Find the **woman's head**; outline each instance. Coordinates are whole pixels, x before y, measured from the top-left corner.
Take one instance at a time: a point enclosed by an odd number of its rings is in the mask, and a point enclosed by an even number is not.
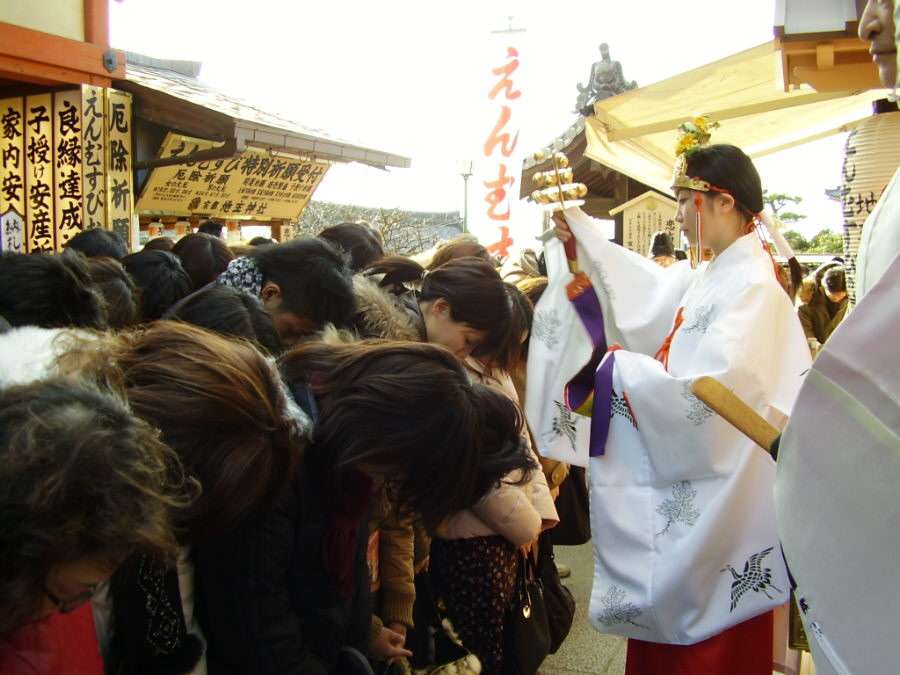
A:
[[[319,233],[318,237],[331,243],[346,253],[350,258],[351,267],[355,273],[368,267],[385,255],[381,242],[372,227],[359,223],[351,223],[347,222],[327,228]]]
[[[170,308],[192,291],[192,283],[179,258],[171,253],[159,250],[144,250],[138,253],[130,254],[122,259],[121,263],[140,289],[141,320],[147,322],[159,319]]]
[[[483,360],[488,367],[497,368],[511,373],[524,366],[524,360],[527,356],[527,345],[533,319],[534,307],[528,296],[515,285],[506,283],[506,288],[510,303],[511,312],[505,338],[497,350],[488,358]]]
[[[227,267],[229,262],[234,259],[234,255],[222,239],[203,233],[194,233],[181,238],[174,246],[171,252],[179,257],[185,270],[191,278],[194,289],[199,289],[213,282]]]
[[[453,260],[472,257],[481,259],[493,264],[494,261],[487,249],[472,235],[461,235],[442,244],[435,253],[431,261],[427,266],[428,271],[432,271]]]
[[[823,276],[822,286],[823,291],[828,299],[832,302],[840,302],[847,297],[845,274],[843,267],[838,266],[828,269]]]
[[[276,355],[281,352],[282,347],[271,317],[264,308],[260,300],[245,292],[235,288],[224,286],[215,286],[200,291],[192,295],[175,307],[173,312],[167,317],[207,329],[220,335],[248,340],[269,354]]]
[[[0,390],[0,635],[59,610],[70,610],[89,600],[94,589],[131,553],[142,552],[166,558],[175,552],[176,542],[171,523],[173,510],[185,507],[191,492],[174,454],[159,440],[157,432],[131,414],[122,400],[89,385],[53,380]]]
[[[202,486],[202,494],[182,515],[183,524],[194,539],[234,526],[240,519],[278,494],[300,453],[302,441],[299,428],[278,373],[271,363],[249,343],[228,339],[184,323],[161,321],[142,331],[125,336],[112,354],[99,352],[98,367],[111,363],[134,413],[161,431],[162,439],[177,453],[186,469]]]
[[[338,345],[308,343],[297,347],[282,358],[283,371],[291,382],[309,384],[316,398],[319,415],[308,460],[333,473],[336,481],[357,472],[396,483],[399,504],[420,514],[430,527],[449,515],[472,505],[502,478],[516,469],[531,470],[533,464],[519,444],[522,420],[515,405],[504,396],[482,385],[471,385],[460,361],[446,350],[427,344],[382,342],[367,342]]]
[[[711,248],[715,253],[720,253],[738,238],[748,232],[748,228],[753,219],[764,207],[760,177],[750,158],[736,146],[719,144],[699,148],[687,158],[686,176],[708,182],[713,188],[706,192],[682,188],[675,189],[678,203],[676,219],[691,245],[697,246],[696,217],[699,210],[701,214],[703,246]]]
[[[858,25],[858,32],[860,39],[870,43],[869,51],[878,69],[880,79],[885,88],[897,88],[898,80],[897,27],[895,25],[895,12],[896,0],[868,0]]]
[[[137,290],[133,281],[120,263],[116,259],[105,257],[95,257],[87,260],[90,276],[96,288],[104,299],[110,329],[119,330],[136,324],[139,320],[139,309],[137,297]]]
[[[648,254],[650,258],[665,257],[675,258],[675,250],[672,238],[666,231],[659,231],[653,234],[651,241],[650,249]]]

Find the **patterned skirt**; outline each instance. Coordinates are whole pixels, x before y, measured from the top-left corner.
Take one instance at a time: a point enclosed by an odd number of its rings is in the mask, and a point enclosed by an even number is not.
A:
[[[504,628],[507,613],[513,600],[518,560],[516,547],[501,536],[455,540],[435,539],[432,543],[430,569],[436,599],[446,608],[447,615],[465,646],[481,660],[484,675],[502,673]]]

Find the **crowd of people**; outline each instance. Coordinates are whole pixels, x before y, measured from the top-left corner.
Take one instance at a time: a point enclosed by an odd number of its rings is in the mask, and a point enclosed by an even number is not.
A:
[[[0,515],[0,615],[0,670],[5,673],[347,673],[435,665],[433,628],[449,619],[455,640],[478,658],[485,672],[503,673],[504,630],[522,557],[559,518],[519,406],[534,294],[503,281],[489,253],[470,237],[446,243],[425,268],[410,259],[386,256],[378,233],[363,223],[342,223],[312,237],[277,243],[262,239],[234,252],[208,222],[167,249],[158,238],[131,255],[115,234],[101,229],[79,233],[62,254],[0,256]],[[564,477],[556,463],[547,463],[554,489]],[[532,290],[542,279],[521,279]]]

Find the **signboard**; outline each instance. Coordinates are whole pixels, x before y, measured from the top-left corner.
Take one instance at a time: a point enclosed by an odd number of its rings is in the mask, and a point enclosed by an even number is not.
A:
[[[82,202],[83,190],[82,167],[83,148],[82,137],[81,90],[75,90],[54,93],[53,140],[55,150],[54,173],[54,190],[56,195],[55,210],[55,227],[56,249],[61,248],[73,237],[83,230],[83,209]]]
[[[132,94],[109,89],[106,98],[105,123],[107,144],[106,151],[107,183],[107,228],[118,234],[130,249],[136,248],[136,242],[132,236],[131,222],[134,204],[133,193],[131,124]]]
[[[330,166],[329,162],[313,159],[295,159],[272,154],[262,149],[249,148],[231,158],[188,162],[183,164],[153,169],[137,203],[137,211],[181,215],[215,216],[226,219],[251,218],[258,220],[280,219],[297,220]],[[198,151],[221,147],[221,143],[169,133],[161,147],[160,157],[186,156]]]
[[[657,232],[663,231],[669,234],[676,249],[681,248],[681,229],[675,224],[676,206],[674,201],[655,192],[649,191],[639,197],[611,211],[610,216],[622,213],[623,223],[623,246],[628,249],[642,256],[648,256],[653,235]]]
[[[55,234],[53,226],[54,212],[54,150],[52,142],[53,125],[52,120],[52,93],[26,97],[24,110],[25,126],[25,178],[27,219],[26,224],[26,239],[29,252],[55,250]]]
[[[105,166],[106,137],[105,120],[106,96],[104,88],[93,86],[83,86],[82,91],[83,183],[84,229],[106,228],[106,184]]]
[[[25,236],[24,223],[25,205],[24,164],[24,102],[22,98],[0,100],[0,251],[25,252]]]

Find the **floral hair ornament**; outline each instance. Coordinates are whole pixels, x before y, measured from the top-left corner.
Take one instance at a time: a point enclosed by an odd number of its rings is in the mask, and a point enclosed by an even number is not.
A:
[[[681,188],[707,192],[713,188],[708,181],[687,175],[687,162],[689,157],[708,143],[711,137],[711,131],[719,127],[719,122],[711,122],[707,116],[699,116],[679,126],[678,130],[679,134],[676,149],[676,159],[672,190]]]

